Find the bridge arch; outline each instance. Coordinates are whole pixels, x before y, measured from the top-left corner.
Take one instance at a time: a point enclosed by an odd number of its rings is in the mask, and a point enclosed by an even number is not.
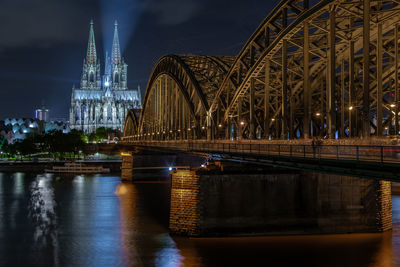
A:
[[[233,60],[232,57],[216,57],[193,55],[168,55],[161,58],[154,67],[148,82],[145,95],[136,138],[141,139],[161,140],[180,139],[198,139],[207,137],[207,113],[210,104]]]
[[[137,134],[139,126],[139,122],[135,113],[136,110],[132,109],[128,110],[125,120],[123,131],[123,136],[133,136]]]
[[[387,133],[387,129],[393,128],[398,133],[399,98],[398,85],[398,36],[399,6],[396,1],[388,2],[366,0],[360,5],[359,1],[326,0],[318,1],[306,1],[285,0],[280,2],[255,31],[239,54],[220,87],[214,100],[210,107],[210,113],[219,118],[212,127],[225,129],[225,138],[257,138],[256,130],[261,128],[263,138],[273,138],[288,139],[318,135],[333,138],[337,137],[381,135]]]
[[[203,138],[240,139],[290,139],[317,136],[333,138],[377,136],[399,134],[400,97],[399,84],[399,50],[400,14],[398,1],[348,0],[282,0],[264,20],[252,35],[236,57],[215,57],[191,55],[169,55],[160,59],[155,66],[149,80],[138,130],[139,138],[164,140],[169,139],[199,139]],[[174,104],[177,110],[172,112]]]

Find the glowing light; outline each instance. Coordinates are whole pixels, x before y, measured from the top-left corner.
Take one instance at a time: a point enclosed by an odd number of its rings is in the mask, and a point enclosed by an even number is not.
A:
[[[205,128],[203,125],[202,127],[203,131]]]
[[[172,167],[167,168],[170,170],[168,171],[172,171]]]
[[[188,127],[188,131],[191,131],[190,127],[189,129]]]
[[[242,121],[241,120],[240,125],[244,125],[244,122]]]
[[[179,132],[182,130],[178,129],[178,133]]]
[[[275,118],[272,118],[271,121],[275,121]]]
[[[129,153],[123,152],[122,151],[121,156],[131,156],[131,154]]]
[[[392,107],[392,108],[396,106],[395,104],[391,104],[390,107]]]
[[[204,168],[206,166],[203,164],[201,164],[201,167]]]
[[[353,108],[353,106],[351,106],[350,105],[349,110],[352,110]]]
[[[109,86],[109,82],[107,80],[104,85],[107,87]]]
[[[388,130],[388,127],[383,128],[386,130]]]
[[[319,113],[314,114],[317,116],[318,116],[322,115]]]
[[[221,128],[222,126],[222,124],[219,124],[218,127]]]

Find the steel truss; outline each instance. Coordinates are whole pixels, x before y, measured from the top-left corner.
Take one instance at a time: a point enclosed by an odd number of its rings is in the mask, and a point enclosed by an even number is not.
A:
[[[307,0],[298,1],[287,0],[280,2],[255,31],[237,57],[177,56],[165,56],[157,63],[148,83],[137,138],[164,139],[172,138],[193,139],[209,138],[236,139],[255,139],[268,138],[281,139],[308,138],[312,136],[323,136],[334,138],[379,136],[399,133],[399,41],[400,1],[381,1],[363,0],[359,1],[325,0],[312,2]]]

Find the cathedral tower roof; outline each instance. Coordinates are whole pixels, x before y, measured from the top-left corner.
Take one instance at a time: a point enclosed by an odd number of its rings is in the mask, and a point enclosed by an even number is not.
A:
[[[121,61],[121,55],[119,42],[118,31],[118,25],[117,21],[115,21],[114,26],[115,26],[114,31],[114,36],[113,40],[112,51],[111,60],[112,64],[119,64]]]
[[[90,28],[88,44],[86,60],[87,65],[88,64],[95,64],[97,60],[97,56],[96,49],[94,33],[93,24],[93,20],[91,20],[90,24]]]

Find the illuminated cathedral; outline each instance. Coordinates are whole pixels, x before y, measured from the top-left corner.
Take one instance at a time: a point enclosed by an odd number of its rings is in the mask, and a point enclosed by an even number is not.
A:
[[[86,133],[94,132],[97,128],[102,127],[117,129],[123,131],[125,117],[129,109],[141,109],[141,102],[140,87],[136,90],[129,90],[127,86],[127,65],[121,55],[118,33],[118,25],[115,21],[114,35],[111,54],[111,58],[106,51],[104,76],[101,75],[101,70],[100,61],[97,56],[93,24],[92,20],[90,24],[89,39],[86,57],[83,63],[83,69],[79,88],[72,87],[70,115],[70,128],[84,131]]]

